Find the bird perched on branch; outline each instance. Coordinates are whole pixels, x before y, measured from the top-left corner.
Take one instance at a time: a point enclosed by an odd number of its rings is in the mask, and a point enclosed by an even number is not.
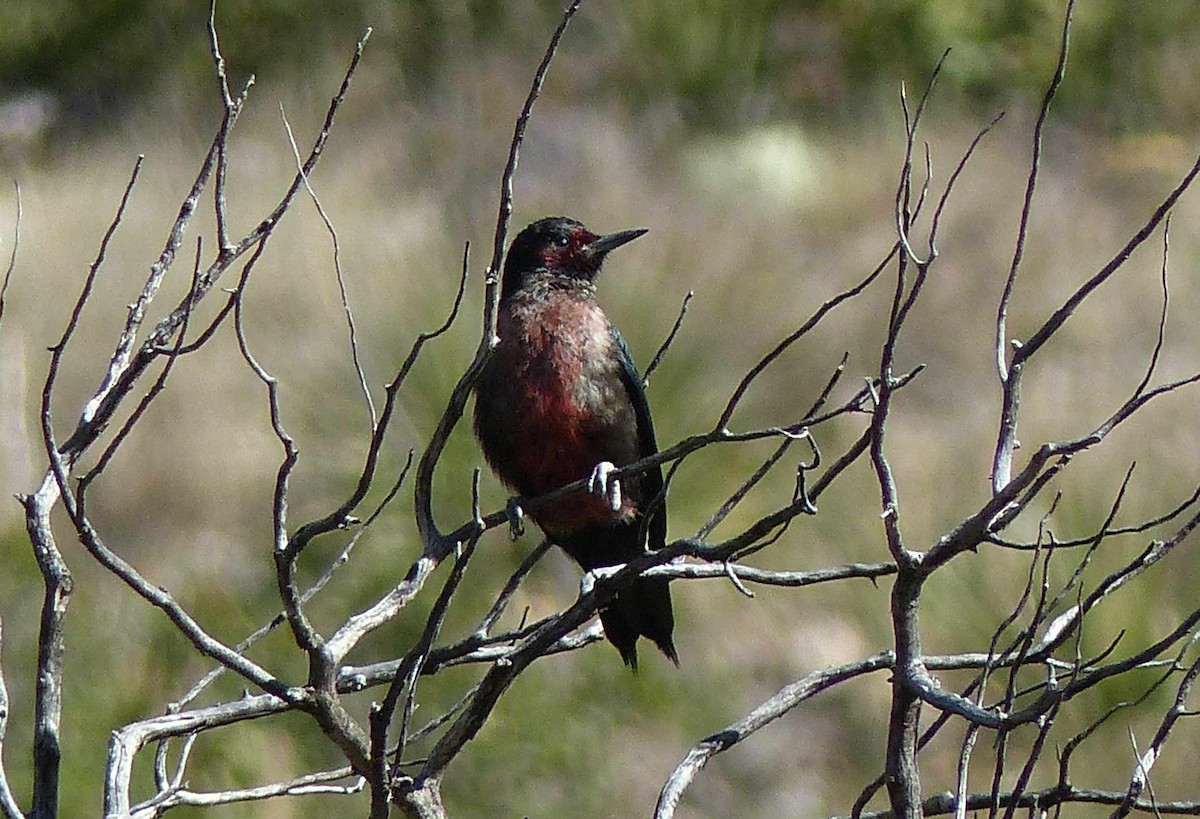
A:
[[[661,469],[657,466],[616,482],[610,472],[658,451],[643,382],[624,342],[597,303],[595,281],[609,252],[643,235],[646,230],[629,230],[598,236],[574,219],[554,217],[536,221],[521,231],[510,245],[504,267],[497,330],[499,340],[476,385],[475,429],[488,462],[503,481],[523,497],[532,498],[590,476],[589,491],[579,491],[533,510],[531,515],[552,542],[566,551],[585,571],[623,563],[666,544],[666,516]],[[626,664],[637,669],[637,637],[646,636],[677,665],[679,660],[672,641],[673,612],[666,578],[638,578],[614,597],[599,613],[608,640],[616,646]]]

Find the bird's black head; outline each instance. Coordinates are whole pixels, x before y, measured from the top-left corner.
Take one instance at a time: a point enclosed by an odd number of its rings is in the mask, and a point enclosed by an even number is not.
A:
[[[578,221],[565,217],[547,217],[532,223],[520,232],[510,245],[505,263],[502,287],[502,299],[510,296],[523,288],[536,276],[545,275],[591,282],[598,274],[604,259],[610,251],[635,239],[646,233],[646,229],[627,230],[604,235],[594,234]]]

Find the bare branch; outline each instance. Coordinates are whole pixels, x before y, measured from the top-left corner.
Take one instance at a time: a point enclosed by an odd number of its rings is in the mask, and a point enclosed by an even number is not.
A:
[[[928,239],[930,260],[937,257],[938,253],[936,242],[936,238],[942,215],[945,208],[960,176],[967,166],[974,152],[987,134],[997,125],[1004,115],[1003,111],[997,114],[974,137],[949,178],[946,186],[935,210],[929,231]]]
[[[908,237],[912,219],[924,203],[932,173],[930,152],[927,144],[925,152],[926,174],[915,206],[911,204],[912,157],[916,134],[925,108],[941,70],[950,52],[948,48],[943,53],[931,73],[915,113],[910,116],[906,86],[901,84],[900,101],[904,117],[906,137],[905,153],[901,168],[900,178],[894,200],[894,215],[899,244],[903,249],[907,258],[920,268],[933,261],[933,256],[923,261],[918,257],[912,247]]]
[[[860,282],[825,301],[809,318],[805,323],[782,340],[746,373],[731,395],[719,419],[714,427],[714,431],[725,432],[740,401],[758,375],[797,341],[813,329],[836,307],[860,294],[876,280],[896,253],[899,246],[894,246],[877,266]]]
[[[1001,383],[1006,384],[1010,380],[1005,347],[1007,343],[1006,319],[1011,298],[1014,291],[1024,252],[1041,163],[1043,132],[1051,106],[1064,78],[1069,48],[1071,27],[1075,1],[1068,0],[1063,23],[1057,65],[1044,97],[1034,128],[1032,155],[1013,257],[999,303],[996,325],[995,344],[996,366]],[[998,491],[998,487],[994,486],[992,491]]]
[[[469,255],[469,245],[464,248],[461,273],[454,302],[444,323],[433,331],[420,333],[396,377],[386,388],[386,401],[368,451],[367,461],[354,493],[334,512],[301,528],[292,539],[300,547],[316,535],[335,529],[349,522],[347,516],[365,496],[371,484],[386,430],[396,406],[399,391],[425,344],[447,332],[457,317],[464,297]],[[437,553],[423,553],[402,583],[368,610],[348,619],[327,642],[334,663],[338,662],[365,634],[390,620],[420,591],[427,577],[453,547],[448,543],[440,543]],[[414,494],[421,492],[419,485]]]
[[[896,571],[895,563],[887,562],[866,564],[856,563],[805,571],[783,571],[762,569],[731,563],[713,563],[701,564],[685,563],[658,565],[643,571],[643,577],[666,577],[674,579],[722,579],[733,573],[740,581],[794,588],[852,578],[868,579],[873,582],[879,578],[894,575]]]
[[[225,665],[261,689],[290,702],[302,700],[304,695],[283,684],[267,671],[209,635],[174,599],[166,590],[149,582],[130,564],[115,553],[106,545],[78,505],[75,497],[66,482],[65,468],[60,457],[51,449],[53,473],[66,510],[82,543],[96,560],[147,602],[162,610],[199,652]]]
[[[368,409],[370,428],[373,431],[377,424],[377,414],[360,358],[360,351],[357,338],[357,330],[347,291],[345,280],[341,266],[340,247],[337,233],[331,221],[304,171],[296,140],[281,103],[280,111],[299,174],[301,175],[305,189],[308,193],[330,237],[332,247],[334,268],[343,310],[347,323],[352,361],[364,399]],[[365,36],[370,36],[370,28]]]
[[[51,511],[59,498],[61,482],[53,472],[47,472],[35,493],[17,497],[25,509],[26,531],[43,579],[44,593],[38,641],[38,667],[35,712],[33,815],[57,816],[61,747],[60,742],[64,640],[63,623],[74,584],[73,578],[58,548],[51,524]],[[116,213],[101,241],[99,249],[58,343],[53,347],[47,377],[43,386],[41,408],[43,439],[52,461],[58,460],[51,429],[51,398],[63,356],[92,290],[110,242],[122,219],[142,163],[139,156],[126,186]]]
[[[796,682],[788,685],[745,717],[712,735],[693,747],[668,778],[661,791],[655,810],[654,819],[671,819],[683,794],[701,768],[715,755],[729,749],[807,700],[849,679],[889,667],[893,661],[890,652],[883,652],[865,660],[815,672]]]
[[[771,469],[787,453],[795,439],[790,437],[785,437],[775,450],[760,465],[713,514],[709,519],[697,532],[695,538],[700,539],[707,538],[761,480],[768,474]]]
[[[549,540],[543,539],[535,549],[528,553],[507,581],[491,607],[480,622],[475,634],[481,638],[487,637],[506,609],[521,582],[527,577],[537,563],[549,550],[552,545]]]
[[[995,807],[1004,808],[1011,806],[1039,811],[1050,815],[1049,811],[1064,805],[1077,804],[1120,805],[1125,793],[1082,788],[1063,783],[1051,787],[1037,790],[1027,790],[1018,794],[1005,792],[998,795]],[[1142,812],[1169,815],[1200,815],[1200,801],[1188,800],[1152,803],[1146,800],[1138,800],[1133,807]],[[923,816],[937,816],[953,813],[956,808],[953,795],[948,792],[929,797],[921,803],[920,810]],[[966,808],[967,812],[989,810],[993,805],[992,795],[988,793],[972,793],[967,797]],[[895,819],[891,811],[881,811],[863,812],[857,815],[861,819]]]
[[[351,604],[328,598],[330,581],[406,485],[416,448],[407,440],[408,463],[392,475],[404,388],[418,361],[460,321],[470,269],[469,246],[464,248],[456,293],[440,327],[418,334],[377,406],[367,378],[337,232],[311,181],[371,32],[365,32],[306,155],[283,118],[296,169],[284,193],[247,233],[233,236],[227,201],[233,133],[251,86],[231,88],[210,0],[207,34],[222,109],[219,125],[82,411],[68,418],[61,447],[50,408],[60,404],[84,309],[94,309],[101,269],[139,177],[140,158],[49,360],[40,409],[41,443],[48,462],[39,488],[21,500],[44,590],[35,697],[32,810],[41,819],[57,814],[63,717],[63,620],[74,582],[50,524],[68,522],[91,559],[168,617],[209,671],[163,714],[119,727],[111,736],[105,782],[105,814],[151,819],[180,806],[205,807],[319,793],[344,796],[369,789],[373,815],[446,819],[442,794],[486,724],[505,717],[506,693],[537,662],[584,649],[604,638],[596,615],[628,601],[634,583],[718,580],[751,597],[763,587],[856,592],[882,606],[875,588],[832,584],[892,577],[886,593],[893,648],[840,665],[803,671],[739,719],[693,744],[662,785],[654,816],[672,817],[708,761],[825,692],[882,671],[871,683],[890,696],[886,739],[870,782],[852,805],[853,816],[1048,814],[1074,804],[1107,805],[1115,814],[1200,812],[1193,801],[1158,801],[1148,782],[1164,778],[1168,737],[1182,743],[1200,665],[1200,608],[1163,606],[1144,628],[1111,620],[1118,603],[1181,560],[1200,523],[1200,491],[1164,512],[1136,509],[1134,469],[1128,468],[1098,527],[1093,486],[1065,513],[1058,502],[1078,461],[1136,415],[1155,421],[1163,398],[1200,382],[1200,372],[1164,383],[1160,368],[1180,357],[1166,342],[1171,209],[1200,173],[1200,158],[1117,255],[1047,313],[1024,346],[1007,338],[1007,323],[1030,233],[1050,106],[1063,80],[1074,2],[1067,2],[1056,68],[1036,123],[1016,243],[996,315],[995,361],[1003,393],[988,492],[956,511],[957,490],[918,509],[902,484],[914,465],[901,403],[922,366],[903,362],[917,327],[918,300],[936,285],[944,216],[999,116],[976,131],[938,192],[931,145],[920,134],[945,53],[914,108],[903,88],[904,154],[893,198],[895,238],[880,264],[815,305],[731,381],[712,424],[612,473],[619,480],[660,468],[675,491],[700,450],[759,454],[743,468],[710,471],[696,533],[615,566],[585,571],[578,595],[549,614],[514,605],[553,541],[545,539],[515,567],[485,576],[465,573],[482,535],[512,522],[516,507],[535,515],[585,485],[586,479],[489,511],[482,506],[476,467],[469,501],[456,510],[434,503],[434,478],[496,339],[501,270],[514,204],[515,175],[532,113],[580,0],[565,9],[533,75],[508,146],[474,352],[419,442],[411,512],[418,539],[405,541],[408,517],[389,529],[386,564],[361,570],[392,575],[383,592]],[[124,556],[125,546],[99,531],[101,491],[90,491],[147,416],[146,409],[230,320],[242,359],[264,386],[271,427],[281,448],[272,489],[272,552],[278,601],[255,616],[262,626],[234,645]],[[292,412],[248,331],[246,288],[278,225],[304,190],[326,228],[354,367],[371,422],[362,463],[346,492],[301,526],[291,521],[300,452],[283,419]],[[1065,436],[1029,447],[1013,468],[1024,367],[1157,229],[1163,227],[1157,336],[1126,393]],[[345,759],[271,774],[227,789],[205,790],[204,743],[247,731],[253,719],[275,731],[283,714],[313,723]],[[963,579],[942,571],[954,558],[990,548],[980,559],[1012,569],[980,610],[984,637],[955,654],[932,655],[920,615],[934,589]],[[796,383],[813,386],[809,398],[790,395],[770,420],[736,428],[749,390],[854,300],[869,322],[826,378],[806,372]],[[1130,736],[1147,737],[1146,718],[1159,729],[1136,749],[1137,767],[1111,791],[1073,786],[1107,727],[1127,720]],[[199,241],[187,294],[165,312],[154,304],[210,186],[214,221]],[[875,527],[879,562],[829,564],[804,547],[810,539]],[[0,667],[0,817],[23,816],[4,774],[7,690]],[[286,624],[280,669],[308,666],[295,682],[261,659],[261,637]],[[648,382],[679,335],[693,295],[689,293],[645,371]],[[214,703],[213,679],[232,670],[249,689],[239,699]],[[750,505],[786,461],[795,482],[748,515]],[[873,324],[867,291],[894,263],[887,304]],[[238,278],[199,328],[196,309],[227,274]],[[877,485],[880,523],[861,502],[863,476]],[[309,567],[318,539],[337,538],[334,558]],[[972,583],[995,567],[956,563]],[[822,514],[866,515],[865,519],[811,520],[820,498]],[[768,565],[749,565],[752,555],[778,542]],[[74,472],[90,448],[98,461],[81,479]],[[403,642],[365,638],[387,624]],[[845,382],[851,352],[868,367]],[[464,598],[466,623],[445,630]],[[886,788],[888,812],[866,813]],[[150,389],[139,401],[134,386],[149,373]],[[15,267],[15,246],[0,301]],[[1089,708],[1118,699],[1097,716]],[[799,438],[812,452],[796,456]]]
[[[116,452],[153,401],[165,388],[167,379],[172,369],[184,340],[190,315],[190,311],[186,316],[177,337],[173,354],[169,356],[165,365],[149,391],[145,394],[104,451],[94,466],[80,478],[78,493],[79,501],[83,505],[86,489],[104,470]],[[202,242],[198,236],[191,288],[196,288],[199,279]]]
[[[130,385],[120,388],[117,382],[129,372],[134,344],[149,307],[157,292],[182,243],[185,231],[196,209],[200,194],[211,176],[218,154],[232,124],[231,120],[215,137],[211,147],[171,229],[166,245],[159,258],[151,267],[150,273],[138,297],[130,307],[128,315],[102,383],[85,405],[75,432],[63,445],[63,452],[72,463],[84,449],[94,441],[115,410],[117,405],[128,393]],[[130,188],[144,158],[139,156]],[[187,310],[180,313],[179,325],[190,310],[190,303]],[[86,298],[86,294],[78,303],[81,308]],[[110,230],[115,230],[116,221]]]
[[[284,782],[248,788],[208,793],[196,792],[183,787],[178,787],[157,795],[155,799],[133,806],[131,819],[154,819],[169,809],[182,806],[207,807],[260,801],[285,796],[296,796],[322,794],[329,795],[351,795],[359,792],[365,787],[365,779],[355,778],[348,767],[301,776]]]
[[[273,508],[275,543],[274,554],[277,584],[287,618],[297,644],[307,655],[309,667],[308,696],[304,704],[325,733],[344,753],[358,775],[366,776],[370,767],[367,735],[354,721],[339,700],[336,689],[337,659],[329,652],[324,640],[304,613],[295,582],[296,561],[308,540],[299,536],[288,540],[286,531],[288,480],[300,454],[293,441],[284,429],[280,419],[277,381],[262,368],[249,351],[242,322],[242,301],[239,297],[235,307],[234,319],[240,352],[258,377],[267,385],[273,429],[285,450],[284,459],[277,474]]]
[[[213,58],[215,77],[218,82],[218,89],[224,108],[222,130],[227,136],[254,81],[253,75],[249,78],[236,102],[231,93],[226,72],[226,64],[220,50],[216,24],[216,0],[211,0],[207,25],[210,53]],[[214,188],[214,205],[219,251],[224,253],[230,246],[225,190],[228,160],[227,139],[221,139],[218,146]]]
[[[642,379],[643,386],[648,385],[650,377],[659,365],[669,349],[681,327],[686,315],[690,302],[695,295],[694,291],[689,290],[682,301],[679,313],[672,328],[644,371]]]
[[[1165,337],[1165,332],[1169,303],[1168,269],[1170,226],[1170,216],[1169,213],[1164,222],[1162,244],[1161,281],[1162,301],[1156,339],[1144,376],[1135,389],[1133,394],[1140,394],[1145,391],[1155,371],[1163,349]]]
[[[450,435],[461,416],[477,378],[496,343],[496,326],[500,294],[500,270],[512,209],[513,181],[527,125],[560,41],[583,0],[574,0],[566,9],[549,42],[534,76],[527,98],[516,123],[500,185],[500,202],[492,254],[485,279],[484,313],[481,339],[472,362],[454,387],[445,409],[418,464],[415,497],[416,518],[426,553],[439,552],[443,557],[446,546],[432,516],[432,486],[433,472]]]
[[[1190,186],[1200,172],[1200,156],[1177,185],[1164,199],[1146,222],[1126,243],[1108,263],[1075,291],[1014,354],[1014,361],[1026,362],[1041,348],[1094,290],[1105,282],[1122,267],[1132,253],[1145,242],[1157,227],[1166,219],[1177,200]]]
[[[1161,755],[1166,741],[1180,719],[1186,716],[1195,716],[1195,711],[1188,709],[1187,702],[1197,677],[1200,673],[1200,658],[1188,667],[1177,688],[1173,702],[1163,717],[1147,750],[1139,756],[1125,799],[1112,816],[1126,816],[1133,810],[1140,798],[1143,790],[1149,788],[1149,773]]]
[[[13,231],[13,242],[3,280],[0,284],[0,325],[2,325],[3,317],[6,304],[6,295],[14,270],[20,243],[20,231],[23,212],[22,208],[21,191],[19,183],[14,180],[15,206],[16,210]]]
[[[2,661],[0,661],[0,809],[5,819],[23,819],[24,815],[10,790],[3,758],[4,743],[8,724],[9,708],[8,692],[4,679]],[[2,623],[0,623],[0,659],[3,652],[3,640]]]
[[[478,539],[467,542],[457,559],[427,620],[420,639],[406,655],[390,686],[382,705],[371,712],[372,796],[372,819],[387,819],[391,792],[390,784],[400,776],[400,762],[408,738],[417,682],[428,659],[443,624],[452,598],[461,583],[469,560],[475,548]],[[407,690],[405,710],[396,752],[396,761],[390,771],[386,770],[387,733],[400,697]]]
[[[204,272],[198,288],[156,325],[133,356],[133,346],[147,310],[172,262],[196,208],[200,195],[212,176],[227,142],[245,97],[244,92],[236,103],[236,111],[224,118],[171,230],[164,250],[155,263],[139,297],[132,307],[104,380],[86,405],[75,431],[61,447],[72,463],[97,437],[150,363],[175,335],[195,302],[203,299],[233,262],[252,249],[260,248],[271,236],[276,226],[289,209],[303,181],[299,173],[272,212],[240,241],[229,247],[222,247],[215,262]],[[302,168],[303,175],[310,175],[320,158],[359,62],[367,35],[360,40],[337,94],[332,99],[323,125]]]

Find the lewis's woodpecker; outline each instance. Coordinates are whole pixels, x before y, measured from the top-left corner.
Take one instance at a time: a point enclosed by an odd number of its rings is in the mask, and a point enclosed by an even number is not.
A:
[[[475,429],[487,460],[502,480],[522,497],[532,498],[591,475],[591,491],[580,491],[532,511],[532,516],[551,541],[566,551],[584,570],[622,564],[666,542],[666,517],[661,468],[655,467],[610,486],[608,473],[658,451],[646,394],[626,344],[597,303],[595,281],[607,253],[643,235],[646,230],[629,230],[598,236],[574,219],[555,217],[537,220],[520,232],[510,246],[504,266],[497,330],[499,341],[476,385]],[[605,632],[628,666],[636,669],[638,635],[649,637],[668,658],[679,664],[672,638],[673,614],[666,578],[638,578],[599,611]],[[643,518],[658,499],[648,521]]]

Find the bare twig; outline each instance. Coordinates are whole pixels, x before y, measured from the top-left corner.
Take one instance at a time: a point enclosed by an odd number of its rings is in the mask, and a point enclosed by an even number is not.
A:
[[[15,213],[12,248],[9,255],[9,259],[2,282],[0,282],[0,326],[2,324],[6,303],[6,295],[15,266],[20,244],[20,231],[23,212],[22,206],[20,183],[14,180],[15,208]]]
[[[439,533],[432,512],[432,486],[433,472],[450,435],[461,416],[476,380],[497,341],[496,330],[500,293],[500,270],[512,211],[513,181],[527,125],[562,37],[583,0],[574,0],[564,11],[536,70],[526,101],[517,119],[500,185],[500,201],[491,257],[485,279],[484,311],[481,338],[473,360],[453,389],[444,411],[419,462],[416,477],[415,506],[417,523],[426,552],[431,557],[444,552],[448,543]]]
[[[1006,808],[1010,806],[1037,811],[1034,816],[1049,815],[1049,811],[1061,806],[1075,804],[1088,805],[1120,805],[1125,797],[1124,792],[1089,789],[1063,783],[1043,789],[1025,791],[1019,794],[1008,792],[1000,793],[997,807]],[[1200,815],[1200,800],[1180,800],[1154,803],[1140,798],[1134,805],[1135,809],[1141,812],[1169,815]],[[955,807],[953,795],[947,792],[928,797],[919,805],[922,816],[936,816],[954,813]],[[967,812],[987,810],[991,807],[992,798],[990,793],[972,793],[967,797],[966,808]],[[894,819],[891,810],[858,813],[859,819]]]
[[[195,292],[157,323],[134,356],[133,347],[149,306],[174,258],[197,206],[201,194],[211,178],[244,102],[249,83],[235,103],[235,111],[224,118],[169,234],[166,246],[155,263],[139,297],[132,307],[106,374],[100,386],[86,404],[74,432],[61,448],[72,461],[93,442],[128,395],[146,368],[175,335],[194,303],[204,298],[224,273],[237,259],[266,242],[290,207],[302,184],[302,176],[298,174],[271,213],[239,241],[220,249],[216,260],[205,271]],[[321,130],[311,147],[302,169],[304,175],[310,175],[321,157],[360,60],[366,36],[358,41],[355,54],[329,107]]]
[[[284,782],[241,789],[232,789],[209,793],[193,791],[180,785],[159,793],[155,798],[134,806],[131,811],[131,819],[155,819],[169,809],[182,806],[205,807],[262,801],[285,796],[296,796],[320,794],[331,795],[351,795],[359,792],[365,787],[365,780],[355,777],[347,767],[300,776]]]
[[[37,491],[18,498],[25,510],[26,530],[43,579],[44,593],[38,640],[38,668],[35,707],[34,773],[32,813],[36,816],[56,816],[57,812],[61,747],[60,742],[64,644],[63,623],[73,588],[73,578],[58,548],[51,523],[51,511],[58,499],[61,482],[53,471],[46,473]],[[105,234],[58,343],[53,347],[47,377],[43,386],[41,412],[43,434],[51,460],[57,460],[50,424],[50,404],[55,382],[65,350],[73,335],[107,253],[109,242],[120,224],[142,164],[139,156],[126,186],[116,213]]]
[[[707,538],[761,480],[768,474],[771,469],[787,453],[795,439],[790,437],[786,437],[779,445],[713,514],[709,519],[697,532],[695,538],[700,539]]]
[[[481,638],[487,637],[509,604],[519,585],[532,570],[537,563],[549,550],[552,545],[549,540],[543,539],[535,549],[525,556],[521,563],[507,581],[491,607],[480,622],[475,634]]]
[[[998,307],[994,348],[998,375],[1002,384],[1006,386],[1010,379],[1006,347],[1008,341],[1006,323],[1009,306],[1013,295],[1024,252],[1041,163],[1043,132],[1054,99],[1065,75],[1074,7],[1074,0],[1068,0],[1062,28],[1057,64],[1043,99],[1034,128],[1032,154],[1013,256]],[[993,491],[997,491],[1004,482],[994,472],[993,479]],[[1015,418],[1014,426],[1009,434],[1015,433]]]
[[[228,81],[225,61],[221,53],[216,24],[216,0],[211,0],[207,24],[210,53],[214,61],[214,71],[224,110],[222,129],[227,138],[218,140],[217,158],[214,187],[214,207],[219,251],[225,252],[230,246],[225,190],[228,159],[227,136],[254,81],[253,75],[249,78],[237,100],[233,98]]]
[[[11,792],[3,759],[4,744],[8,725],[9,707],[8,693],[4,678],[2,661],[3,651],[3,640],[2,623],[0,623],[0,809],[5,819],[23,819],[24,815]]]
[[[1141,227],[1109,261],[1064,301],[1013,355],[1014,364],[1027,362],[1058,330],[1091,293],[1111,278],[1125,263],[1135,250],[1143,244],[1167,217],[1180,196],[1188,190],[1200,171],[1200,156],[1192,166]]]
[[[1180,719],[1186,716],[1196,716],[1196,711],[1188,708],[1187,702],[1197,677],[1200,673],[1200,659],[1191,662],[1177,687],[1175,697],[1163,717],[1147,750],[1143,753],[1139,754],[1126,797],[1114,812],[1113,816],[1126,816],[1136,807],[1143,790],[1149,789],[1149,773],[1162,754],[1165,743]],[[1147,696],[1161,682],[1165,680],[1165,676],[1147,691]],[[1196,642],[1196,638],[1189,642],[1189,648]],[[1152,802],[1156,801],[1151,793]]]
[[[663,342],[644,371],[642,379],[644,387],[648,385],[650,377],[662,361],[681,328],[686,315],[690,302],[695,295],[694,291],[688,291],[681,304],[680,311],[671,329]]]
[[[815,672],[784,688],[745,717],[712,735],[693,747],[668,778],[660,793],[653,819],[671,819],[683,794],[701,768],[714,756],[732,747],[809,699],[848,680],[892,665],[891,653],[883,652],[865,660]]]
[[[190,310],[185,316],[184,321],[177,336],[173,353],[167,361],[152,387],[142,398],[105,449],[95,465],[79,479],[78,501],[83,504],[87,488],[104,470],[116,452],[146,411],[153,400],[163,391],[184,340],[191,315]],[[200,272],[200,262],[202,250],[202,241],[198,236],[191,288],[197,287]]]
[[[950,52],[948,48],[942,54],[931,73],[914,114],[910,115],[906,86],[901,84],[900,101],[905,122],[906,139],[905,152],[901,167],[900,179],[894,200],[894,215],[899,244],[903,249],[907,258],[919,267],[924,267],[933,261],[933,255],[923,261],[917,256],[909,240],[909,234],[915,214],[919,212],[925,200],[932,174],[929,147],[925,145],[925,161],[926,173],[915,206],[911,203],[912,157],[916,136],[925,107],[932,93],[933,87]]]
[[[334,268],[343,310],[346,318],[352,362],[368,411],[370,429],[374,430],[377,424],[377,414],[360,358],[360,350],[357,338],[357,330],[341,264],[340,246],[337,232],[312,186],[309,177],[304,173],[302,161],[294,135],[281,103],[280,111],[293,155],[304,185],[330,237],[332,248]],[[364,36],[364,41],[372,33],[369,27]]]
[[[1166,325],[1169,305],[1168,267],[1170,238],[1170,216],[1169,213],[1164,222],[1162,241],[1162,258],[1160,270],[1162,301],[1155,343],[1143,378],[1134,390],[1134,394],[1142,394],[1146,389],[1156,369],[1164,346]]]
[[[358,505],[370,487],[386,430],[396,406],[400,389],[427,342],[437,338],[449,330],[458,316],[465,292],[469,255],[469,245],[464,250],[461,272],[454,302],[443,324],[434,330],[419,334],[396,377],[386,388],[386,401],[368,451],[367,461],[353,494],[336,510],[324,518],[307,524],[296,533],[294,540],[305,542],[318,534],[335,529],[344,524],[350,511]],[[419,592],[428,576],[453,547],[447,544],[440,544],[441,548],[435,553],[423,553],[402,583],[367,610],[351,617],[329,640],[328,647],[334,662],[338,662],[365,634],[390,620]]]
[[[443,624],[453,596],[462,581],[468,563],[478,539],[467,542],[457,559],[427,620],[420,639],[407,654],[393,679],[382,704],[371,712],[371,748],[373,768],[371,782],[373,819],[385,819],[388,815],[391,790],[389,785],[400,776],[400,762],[407,742],[415,699],[417,682]],[[389,772],[386,768],[387,733],[401,694],[407,694],[403,721],[395,755],[396,761]]]
[[[807,321],[777,344],[752,367],[741,380],[729,398],[723,411],[714,427],[714,431],[725,432],[734,413],[742,398],[758,375],[797,341],[810,332],[835,308],[860,294],[877,279],[897,252],[899,246],[894,246],[881,261],[862,281],[830,298],[817,308]]]
[[[360,539],[394,499],[402,486],[412,465],[414,452],[410,449],[407,459],[391,489],[382,501],[349,540],[337,557],[327,566],[319,578],[299,596],[299,603],[306,604],[328,584],[338,570],[347,563],[353,550]],[[186,705],[191,702],[219,676],[225,671],[225,666],[217,665],[205,675],[178,700],[169,704],[167,714],[177,713]],[[287,621],[286,612],[281,612],[245,638],[235,647],[241,654],[263,637]]]
[[[102,567],[166,614],[194,650],[218,665],[161,715],[113,731],[106,775],[105,812],[148,819],[180,806],[208,806],[314,793],[346,795],[370,788],[373,816],[385,817],[392,806],[423,819],[445,819],[441,785],[518,677],[540,660],[582,649],[604,638],[593,617],[640,577],[675,582],[718,579],[751,596],[754,584],[787,588],[893,577],[889,600],[894,650],[807,672],[728,726],[695,743],[664,783],[654,815],[672,817],[706,763],[813,698],[877,671],[888,675],[891,703],[882,775],[865,787],[852,809],[855,817],[886,786],[893,817],[984,812],[997,818],[1091,802],[1128,812],[1200,812],[1196,802],[1160,802],[1149,789],[1149,774],[1184,724],[1200,661],[1188,662],[1200,637],[1200,611],[1161,611],[1153,636],[1135,643],[1135,628],[1091,646],[1098,606],[1134,594],[1131,582],[1158,567],[1200,528],[1199,493],[1165,513],[1116,526],[1135,475],[1129,468],[1102,524],[1062,539],[1053,528],[1059,486],[1072,462],[1161,398],[1200,381],[1200,374],[1155,384],[1167,350],[1169,210],[1200,170],[1200,160],[1117,256],[1050,313],[1026,344],[1007,350],[1006,323],[1030,227],[1045,123],[1064,70],[1073,3],[1069,1],[1056,71],[1038,119],[1016,247],[996,316],[996,361],[1004,394],[989,493],[940,536],[923,532],[922,517],[901,506],[901,479],[908,471],[894,443],[903,432],[891,420],[921,367],[900,366],[918,299],[933,282],[942,215],[994,120],[977,132],[937,195],[931,147],[918,134],[941,61],[914,111],[904,91],[905,154],[894,201],[897,238],[877,268],[822,303],[737,378],[712,427],[614,472],[619,479],[666,466],[668,485],[695,451],[773,439],[746,473],[727,478],[698,533],[619,565],[588,572],[574,602],[549,616],[514,616],[509,608],[550,543],[543,540],[508,577],[475,627],[448,637],[442,629],[481,535],[510,521],[510,508],[485,512],[475,469],[470,506],[443,532],[434,516],[433,477],[495,340],[500,273],[513,207],[514,177],[529,121],[566,28],[581,3],[567,7],[538,65],[513,131],[500,189],[478,344],[425,444],[415,471],[413,512],[420,543],[398,545],[408,572],[363,609],[325,624],[310,601],[349,558],[356,542],[399,494],[414,455],[364,523],[359,510],[385,490],[378,476],[394,449],[401,390],[428,342],[443,336],[460,319],[470,264],[464,248],[457,292],[442,326],[417,336],[376,410],[365,375],[336,230],[309,182],[371,31],[365,33],[306,159],[285,120],[297,172],[276,208],[241,238],[232,235],[225,201],[231,131],[249,92],[231,90],[210,4],[209,41],[224,116],[158,258],[130,310],[100,383],[60,447],[49,408],[81,315],[99,291],[99,271],[137,180],[140,159],[52,356],[42,394],[41,428],[48,469],[37,492],[20,500],[45,589],[35,721],[33,811],[41,819],[58,812],[64,615],[73,584],[50,522],[60,501],[83,547]],[[272,497],[273,554],[282,612],[237,645],[227,645],[101,535],[85,501],[88,492],[189,352],[200,350],[230,318],[243,359],[265,386],[271,426],[282,449]],[[252,354],[244,323],[248,279],[302,186],[329,232],[354,366],[372,423],[364,462],[348,492],[299,528],[289,521],[290,488],[300,451],[284,425],[278,382]],[[1023,366],[1160,225],[1164,224],[1158,335],[1133,391],[1068,437],[1035,446],[1012,475]],[[860,296],[896,263],[881,347],[862,388],[845,390],[847,352],[800,418],[800,403],[775,423],[742,430],[729,428],[758,377],[847,302]],[[269,784],[208,792],[191,787],[192,751],[216,729],[286,713],[311,718],[350,763],[324,771],[274,774]],[[1031,550],[984,650],[937,656],[926,652],[919,615],[926,589],[951,560],[990,545]],[[879,493],[881,560],[808,569],[762,568],[739,562],[786,535],[794,540],[818,498],[866,457]],[[1175,694],[1123,791],[1086,790],[1071,784],[1071,758],[1099,730],[1173,684]],[[217,256],[204,264],[198,242],[190,292],[147,333],[151,307],[211,182]],[[719,541],[709,540],[802,438],[813,454],[797,466],[794,489]],[[258,639],[283,623],[289,626],[294,655],[307,661],[307,678],[293,685],[248,652]],[[420,608],[417,639],[352,666],[344,663],[366,634]],[[920,781],[943,771],[924,762],[959,724],[965,728],[951,790],[931,797]],[[414,727],[418,706],[433,698],[425,679],[464,664],[474,678]],[[307,589],[300,582],[314,540],[353,528],[341,552]],[[241,262],[240,280],[200,334],[189,328],[197,307],[227,271]],[[212,704],[196,702],[217,675],[230,669],[251,688],[240,699]],[[0,813],[7,819],[23,815],[5,780],[2,753],[8,703],[0,674]],[[991,746],[990,788],[973,793],[972,754],[981,735]],[[1083,705],[1132,680],[1139,691],[1091,721]],[[92,470],[75,483],[74,468],[110,424],[117,428]],[[134,759],[155,744],[153,765],[138,761],[154,792],[133,802]],[[533,513],[584,486],[583,479],[536,498],[511,499]],[[645,371],[654,374],[680,331],[692,293]],[[1046,749],[1061,746],[1062,726],[1082,713],[1087,728],[1069,736],[1055,771]],[[135,385],[159,356],[166,358],[146,397],[131,402]],[[348,705],[369,688],[381,699],[363,724]],[[1034,544],[999,535],[1040,515]],[[916,254],[923,211],[928,223],[926,257]],[[945,685],[934,675],[958,671],[966,684]],[[448,559],[452,567],[434,592],[433,573]]]

